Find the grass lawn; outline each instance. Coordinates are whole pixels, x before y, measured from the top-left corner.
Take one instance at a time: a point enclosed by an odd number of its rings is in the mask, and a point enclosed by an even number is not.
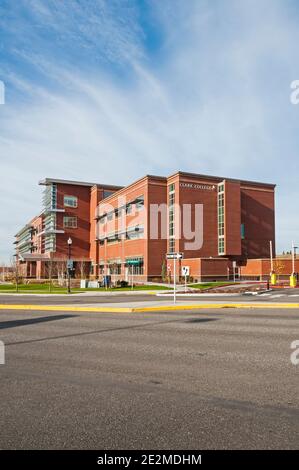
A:
[[[210,282],[198,284],[192,284],[187,286],[194,289],[204,290],[212,288],[221,287],[221,286],[237,284],[227,281],[228,282],[222,281],[218,281],[220,282]]]
[[[25,293],[30,294],[34,293],[43,294],[55,293],[56,294],[66,294],[68,290],[64,287],[56,287],[52,286],[50,293],[49,284],[18,284],[18,292],[16,290],[16,284],[0,284],[0,293]],[[154,290],[168,290],[169,288],[164,286],[154,285],[137,285],[132,289],[130,286],[121,288],[119,287],[106,289],[102,287],[100,288],[88,288],[84,289],[78,288],[72,288],[71,291],[73,293],[83,293],[87,291],[92,292],[101,292],[105,291],[110,292],[129,291]]]

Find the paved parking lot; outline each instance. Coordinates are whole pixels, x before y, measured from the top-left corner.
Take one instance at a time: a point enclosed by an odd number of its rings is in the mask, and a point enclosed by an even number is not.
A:
[[[6,345],[6,365],[0,365],[1,388],[0,393],[0,449],[46,448],[115,449],[153,448],[157,449],[256,448],[298,448],[299,440],[299,367],[290,363],[290,343],[299,337],[299,310],[234,310],[160,313],[75,313],[67,311],[63,312],[0,311],[0,338]]]

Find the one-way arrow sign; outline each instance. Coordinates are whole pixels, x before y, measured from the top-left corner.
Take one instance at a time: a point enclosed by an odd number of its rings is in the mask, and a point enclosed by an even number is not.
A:
[[[178,252],[176,253],[167,253],[166,255],[166,259],[182,259],[183,257],[183,253]]]

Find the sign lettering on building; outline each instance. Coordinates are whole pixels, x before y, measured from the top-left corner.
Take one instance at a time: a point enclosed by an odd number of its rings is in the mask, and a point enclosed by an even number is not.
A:
[[[216,186],[214,185],[209,185],[193,183],[181,182],[180,185],[181,188],[193,189],[202,190],[212,191],[216,189]]]

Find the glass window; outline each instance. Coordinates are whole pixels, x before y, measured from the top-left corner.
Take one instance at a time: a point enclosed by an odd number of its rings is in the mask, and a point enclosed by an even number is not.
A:
[[[103,193],[103,198],[106,198],[113,194],[114,194],[115,191],[108,190],[104,190]]]
[[[140,275],[144,274],[144,261],[142,257],[138,257],[134,258],[130,258],[126,259],[126,268],[127,266],[129,270],[129,274],[134,275]]]
[[[225,217],[224,206],[225,202],[224,197],[224,184],[222,183],[218,185],[218,254],[220,255],[224,255],[225,253]]]
[[[117,233],[113,232],[114,233],[110,233],[107,238],[107,242],[108,244],[115,243],[119,241],[119,237]]]
[[[77,228],[77,217],[75,217],[65,216],[63,219],[64,228]]]
[[[224,238],[219,238],[218,243],[218,249],[219,255],[224,254],[225,250],[224,249],[225,245],[224,244]]]
[[[74,196],[70,196],[66,195],[64,197],[64,206],[67,207],[75,207],[75,209],[78,205],[78,198]]]
[[[142,210],[144,206],[144,196],[139,196],[136,200],[136,209],[138,210]]]
[[[245,238],[245,225],[243,222],[241,225],[241,239],[244,240]]]
[[[175,251],[175,240],[174,238],[170,238],[169,241],[169,252],[172,253]]]
[[[144,237],[144,228],[141,224],[140,226],[136,226],[128,229],[126,235],[126,239],[128,240],[139,239]]]

